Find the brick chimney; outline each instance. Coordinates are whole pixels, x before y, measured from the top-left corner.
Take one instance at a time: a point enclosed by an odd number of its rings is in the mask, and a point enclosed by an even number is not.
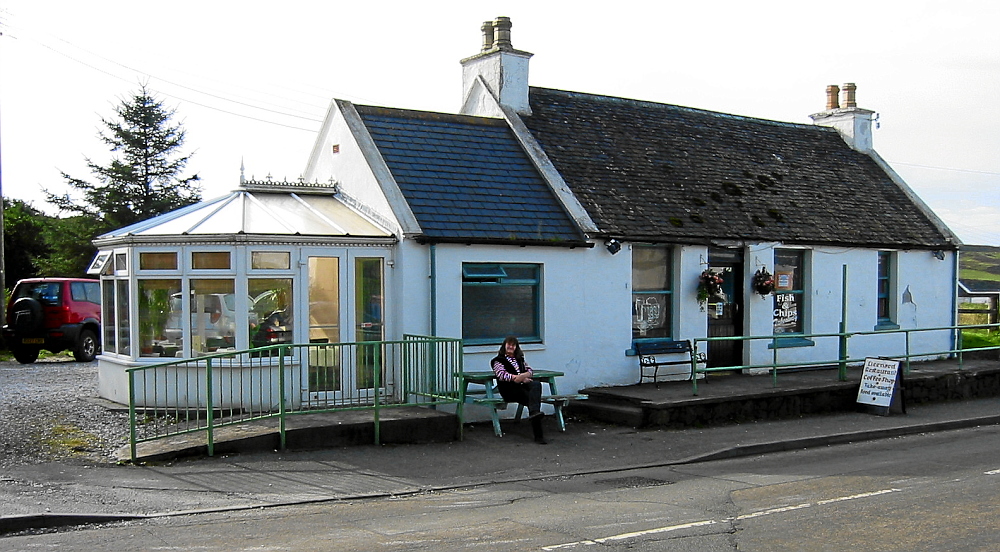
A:
[[[476,84],[481,76],[490,90],[499,100],[501,105],[512,109],[519,114],[530,115],[531,111],[528,102],[528,63],[532,53],[515,50],[511,43],[511,20],[507,17],[499,17],[495,20],[484,22],[481,28],[483,35],[483,45],[480,54],[461,60],[463,71],[463,101],[461,113],[465,114],[487,116],[502,116],[482,96],[485,92]]]
[[[872,119],[873,111],[857,107],[856,96],[856,85],[852,83],[847,83],[840,87],[830,84],[826,89],[827,95],[826,110],[810,116],[816,125],[835,127],[848,145],[854,149],[866,153],[873,150],[872,135]]]

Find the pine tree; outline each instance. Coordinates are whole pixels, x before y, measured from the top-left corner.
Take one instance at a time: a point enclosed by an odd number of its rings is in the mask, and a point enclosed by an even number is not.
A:
[[[86,157],[87,164],[98,183],[96,184],[61,173],[68,185],[83,194],[83,202],[76,200],[68,193],[60,196],[46,191],[48,201],[62,210],[94,219],[99,233],[117,229],[199,201],[202,196],[198,176],[179,177],[191,156],[177,156],[185,138],[185,132],[179,124],[170,125],[175,111],[166,109],[161,101],[153,97],[144,84],[130,99],[123,99],[115,111],[117,118],[113,120],[101,119],[106,129],[99,133],[100,139],[109,146],[114,156],[109,165],[103,167]],[[89,242],[95,235],[85,237]]]

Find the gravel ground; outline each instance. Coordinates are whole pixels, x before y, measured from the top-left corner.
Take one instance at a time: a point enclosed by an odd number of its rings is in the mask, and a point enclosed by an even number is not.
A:
[[[128,413],[110,409],[98,399],[97,362],[79,363],[68,357],[57,356],[40,360],[33,364],[22,365],[13,360],[0,362],[0,438],[3,454],[0,458],[0,470],[19,465],[49,462],[54,460],[85,465],[114,462],[114,452],[128,442]]]

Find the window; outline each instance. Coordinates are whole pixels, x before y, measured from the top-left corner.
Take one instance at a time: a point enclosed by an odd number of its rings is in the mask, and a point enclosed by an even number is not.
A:
[[[140,356],[149,357],[174,357],[182,349],[181,308],[181,281],[177,279],[163,280],[143,279],[138,281],[138,315]]]
[[[195,279],[191,281],[191,295],[190,299],[192,356],[210,353],[218,350],[235,348],[237,322],[235,290],[235,281],[230,279],[222,280]]]
[[[104,334],[102,342],[102,348],[104,352],[118,353],[118,345],[116,339],[116,329],[115,284],[115,280],[109,279],[102,280],[102,323]]]
[[[253,278],[248,280],[249,303],[248,322],[251,347],[260,347],[294,342],[292,319],[293,312],[292,289],[292,278]]]
[[[774,295],[773,328],[774,334],[803,334],[804,302],[804,281],[803,274],[805,253],[801,250],[775,249],[775,288]]]
[[[462,337],[468,344],[499,344],[509,335],[517,336],[521,341],[541,341],[540,320],[541,309],[540,300],[540,286],[541,266],[536,264],[501,264],[467,263],[463,265],[462,304]]]
[[[144,252],[139,254],[139,266],[140,270],[176,270],[178,266],[176,252]]]
[[[894,324],[894,304],[893,300],[894,294],[893,288],[894,272],[894,253],[886,251],[879,251],[878,256],[877,281],[877,320],[875,329],[898,329],[898,325]]]
[[[70,291],[72,300],[78,302],[89,302],[97,304],[101,303],[100,286],[99,282],[96,281],[92,282],[70,282]]]
[[[284,269],[286,270],[290,268],[290,253],[279,251],[253,251],[251,254],[251,269]]]
[[[121,354],[130,354],[130,348],[131,344],[130,335],[129,298],[128,280],[124,279],[114,280],[116,290],[114,303],[117,310],[116,314],[118,343],[117,352]]]
[[[632,253],[632,338],[668,338],[672,336],[671,320],[672,310],[672,296],[671,281],[672,277],[671,250],[665,247],[643,246],[634,246]]]
[[[230,254],[227,250],[222,252],[192,252],[192,269],[222,269],[226,270],[230,269]]]

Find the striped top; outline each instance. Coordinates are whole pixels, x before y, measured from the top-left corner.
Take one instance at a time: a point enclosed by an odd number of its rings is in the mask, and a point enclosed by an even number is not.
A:
[[[493,358],[492,367],[498,381],[513,381],[516,374],[527,373],[532,373],[532,370],[525,361],[524,366],[520,365],[515,357],[507,356]],[[504,361],[517,373],[513,375],[507,368]]]

